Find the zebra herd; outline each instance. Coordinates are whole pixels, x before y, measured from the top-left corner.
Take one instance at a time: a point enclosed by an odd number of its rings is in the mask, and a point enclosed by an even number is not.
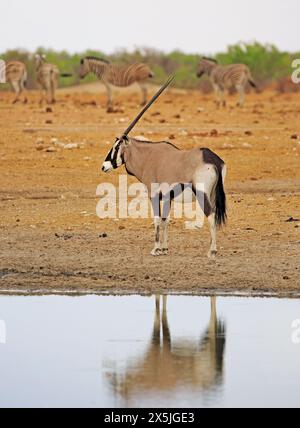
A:
[[[82,80],[90,73],[94,74],[106,87],[108,100],[107,105],[107,112],[114,112],[113,106],[112,87],[128,87],[135,83],[139,84],[142,94],[142,107],[147,103],[147,81],[155,76],[148,65],[140,63],[129,65],[121,66],[117,64],[112,64],[103,59],[90,56],[87,56],[80,61],[79,76]],[[202,58],[199,64],[197,75],[200,79],[205,73],[209,78],[215,91],[217,104],[219,106],[227,106],[224,97],[226,90],[234,87],[240,95],[239,106],[243,106],[245,101],[245,91],[248,83],[254,88],[258,88],[251,75],[249,68],[243,64],[235,64],[227,66],[219,65],[215,60],[208,58]],[[55,92],[58,86],[59,77],[71,77],[71,74],[61,73],[56,65],[48,63],[44,55],[35,55],[35,61],[36,81],[41,93],[40,103],[42,104],[45,100],[49,103],[55,103]],[[10,61],[5,64],[5,81],[10,83],[16,94],[13,103],[17,103],[26,89],[27,77],[27,71],[24,63],[17,61]],[[25,93],[24,104],[28,101]]]

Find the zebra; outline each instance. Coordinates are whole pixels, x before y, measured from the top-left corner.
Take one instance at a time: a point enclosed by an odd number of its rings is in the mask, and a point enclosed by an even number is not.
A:
[[[4,82],[7,82],[11,84],[12,88],[15,92],[16,96],[12,104],[14,104],[18,102],[22,93],[26,90],[27,78],[28,74],[27,73],[26,65],[24,63],[17,61],[9,61],[7,62],[1,61],[1,68],[3,68],[0,73],[4,78]],[[24,103],[25,105],[28,101],[27,97],[25,94]]]
[[[117,138],[115,143],[106,158],[102,166],[102,171],[106,173],[125,165],[128,174],[134,176],[146,186],[153,207],[155,231],[155,246],[151,252],[152,256],[168,255],[168,225],[171,206],[170,202],[184,190],[184,186],[188,185],[194,193],[209,223],[211,236],[211,244],[208,254],[208,258],[215,258],[217,254],[216,229],[226,223],[226,195],[224,189],[224,185],[226,174],[226,163],[208,148],[197,148],[190,150],[181,150],[170,143],[162,141],[157,143],[141,141],[127,136],[148,109],[173,80],[171,77],[166,83],[149,102],[123,134],[121,138]],[[166,183],[171,188],[170,197],[166,198],[163,188]],[[159,236],[162,229],[163,237],[162,243]],[[163,207],[161,211],[161,200]]]
[[[114,112],[113,105],[112,86],[119,87],[128,87],[137,82],[142,92],[142,106],[146,105],[147,101],[147,88],[146,83],[147,79],[154,77],[154,74],[146,64],[140,63],[129,65],[120,66],[115,64],[111,64],[107,60],[91,56],[81,59],[80,66],[79,75],[81,79],[85,78],[89,73],[93,73],[106,87],[108,99],[107,106],[107,112]]]
[[[46,62],[46,58],[45,55],[41,55],[37,54],[35,57],[36,75],[37,83],[41,91],[41,95],[40,104],[42,104],[45,98],[49,104],[53,104],[56,102],[55,97],[55,92],[58,86],[59,77],[71,77],[72,74],[65,73],[61,73],[56,65],[52,64]]]
[[[197,77],[201,78],[204,74],[208,75],[210,79],[216,94],[218,108],[221,104],[224,108],[226,106],[226,102],[224,99],[225,91],[233,87],[238,91],[240,98],[237,106],[243,107],[245,100],[245,89],[248,82],[253,88],[258,89],[256,84],[253,79],[249,68],[244,64],[235,64],[224,66],[219,65],[217,61],[213,59],[204,57],[201,60],[198,68]]]

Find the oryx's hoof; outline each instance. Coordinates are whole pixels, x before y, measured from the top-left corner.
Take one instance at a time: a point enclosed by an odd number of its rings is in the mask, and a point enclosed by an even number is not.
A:
[[[162,251],[162,255],[166,255],[165,256],[169,254],[169,249],[168,248],[164,248],[160,251]]]
[[[160,256],[162,255],[162,251],[161,248],[155,248],[151,251],[151,255],[155,257]]]
[[[209,251],[208,254],[208,258],[211,259],[215,259],[217,255],[217,251],[215,250],[211,251]]]

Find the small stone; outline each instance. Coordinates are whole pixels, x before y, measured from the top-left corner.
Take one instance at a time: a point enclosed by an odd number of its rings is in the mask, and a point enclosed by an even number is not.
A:
[[[297,134],[293,134],[291,137],[291,139],[297,140],[299,138]]]
[[[79,148],[79,145],[75,143],[70,143],[63,146],[63,148],[67,150],[70,150]]]

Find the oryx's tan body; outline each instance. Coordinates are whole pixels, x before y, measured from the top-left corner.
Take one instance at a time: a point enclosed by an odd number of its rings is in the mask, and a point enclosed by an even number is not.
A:
[[[190,150],[180,150],[172,144],[165,142],[153,143],[140,141],[130,138],[129,141],[129,148],[125,151],[124,156],[126,167],[129,172],[133,173],[137,179],[147,186],[150,191],[152,183],[166,183],[170,185],[175,184],[196,184],[197,178],[202,171],[212,170],[215,177],[217,174],[214,168],[204,162],[203,155],[203,151],[198,148]]]

